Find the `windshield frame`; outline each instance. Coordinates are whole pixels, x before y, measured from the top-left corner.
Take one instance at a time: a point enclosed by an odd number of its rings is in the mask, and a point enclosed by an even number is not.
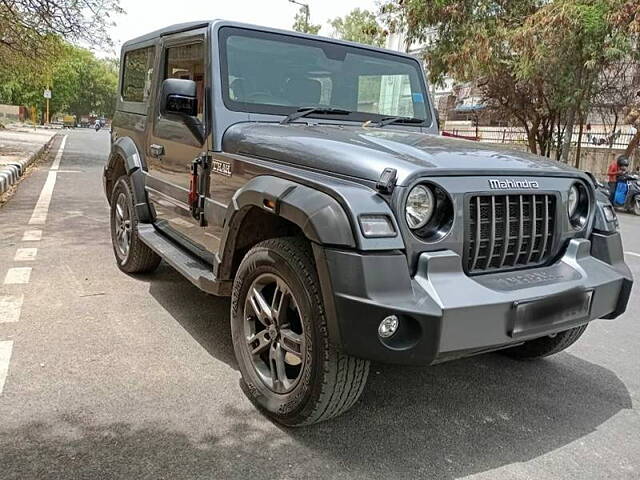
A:
[[[350,50],[359,55],[372,57],[402,63],[416,69],[418,85],[424,99],[425,119],[419,123],[398,123],[397,126],[413,128],[419,127],[424,128],[432,126],[435,121],[430,98],[421,63],[413,57],[372,47],[362,46],[350,42],[334,41],[328,39],[297,35],[284,32],[265,30],[260,30],[230,25],[224,25],[218,29],[218,45],[222,100],[225,107],[230,111],[261,115],[273,115],[285,117],[298,110],[301,106],[297,105],[291,106],[241,102],[231,99],[229,93],[229,75],[227,51],[227,39],[233,35],[276,41],[281,41],[321,48],[336,48]],[[391,115],[354,111],[346,115],[317,114],[313,113],[305,117],[332,121],[332,123],[355,122],[363,123],[368,121],[377,122]],[[335,107],[332,105],[320,105],[320,107]]]

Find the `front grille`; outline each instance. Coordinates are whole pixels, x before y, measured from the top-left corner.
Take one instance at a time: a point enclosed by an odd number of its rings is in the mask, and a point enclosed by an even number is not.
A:
[[[468,209],[467,236],[465,258],[467,272],[471,274],[529,267],[545,263],[552,254],[556,213],[556,199],[554,195],[540,194],[498,195],[471,196]]]

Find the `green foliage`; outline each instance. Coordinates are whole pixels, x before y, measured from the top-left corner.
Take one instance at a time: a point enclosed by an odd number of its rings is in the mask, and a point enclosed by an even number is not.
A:
[[[387,34],[386,30],[379,24],[374,14],[367,10],[356,8],[344,17],[338,17],[329,22],[334,31],[334,37],[342,39],[370,45],[380,46],[384,45]]]
[[[321,24],[312,24],[310,21],[310,14],[308,6],[301,6],[299,10],[296,14],[294,18],[293,30],[304,33],[312,34],[317,35],[321,27]]]
[[[90,114],[112,116],[115,106],[115,98],[118,78],[117,67],[113,60],[97,59],[90,51],[67,44],[62,44],[53,60],[36,64],[32,68],[26,64],[9,68],[0,68],[0,103],[29,106],[34,106],[42,113],[45,103],[43,92],[47,85],[52,89],[52,98],[50,102],[50,114],[63,113],[71,113],[79,116]]]

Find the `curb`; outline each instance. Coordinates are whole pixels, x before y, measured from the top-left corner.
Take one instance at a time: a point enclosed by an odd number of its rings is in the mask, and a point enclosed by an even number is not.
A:
[[[0,167],[0,195],[4,193],[13,185],[18,182],[19,178],[23,175],[27,167],[33,163],[38,158],[47,150],[58,135],[56,134],[41,147],[37,151],[33,152],[25,159],[19,160],[13,163],[1,166]]]

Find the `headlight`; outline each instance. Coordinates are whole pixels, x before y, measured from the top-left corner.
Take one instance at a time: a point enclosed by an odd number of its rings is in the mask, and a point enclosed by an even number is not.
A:
[[[568,193],[567,204],[567,211],[570,223],[575,230],[581,230],[586,226],[589,217],[590,203],[590,197],[586,188],[585,185],[580,182],[576,182],[571,187]]]
[[[571,219],[575,213],[578,205],[579,195],[578,189],[576,185],[572,185],[569,191],[568,198],[568,214]]]
[[[410,228],[414,230],[424,227],[432,217],[435,207],[435,201],[433,193],[428,187],[422,185],[418,185],[412,189],[407,198],[405,210],[405,214],[406,220]]]

